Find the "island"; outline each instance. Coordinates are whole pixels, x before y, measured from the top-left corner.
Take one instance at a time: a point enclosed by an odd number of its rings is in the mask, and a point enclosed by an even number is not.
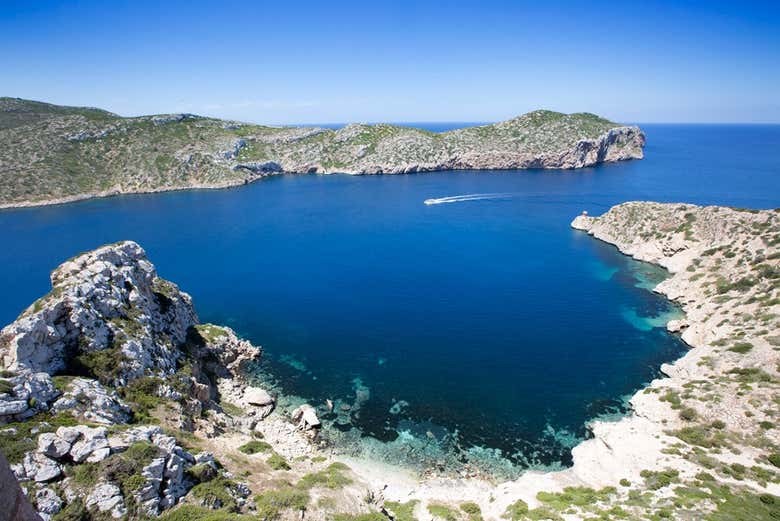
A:
[[[589,113],[565,114],[541,109],[504,122],[437,133],[415,128],[386,124],[351,124],[337,130],[315,127],[273,127],[184,114],[124,117],[99,109],[61,106],[8,97],[0,98],[0,199],[0,208],[43,205],[128,193],[142,193],[195,188],[219,188],[241,185],[275,174],[298,173],[394,174],[445,170],[574,169],[609,162],[642,158],[645,136],[638,127],[620,125]]]
[[[26,497],[44,520],[82,519],[247,520],[332,519],[338,521],[644,519],[777,519],[780,505],[780,211],[631,201],[614,207],[601,216],[578,215],[571,225],[635,258],[665,267],[671,275],[654,289],[680,305],[686,315],[666,326],[692,348],[631,399],[632,412],[618,421],[592,423],[592,437],[573,448],[573,467],[557,472],[527,472],[515,481],[498,483],[486,478],[444,476],[427,480],[369,462],[348,460],[318,441],[328,403],[283,405],[278,395],[249,381],[246,369],[263,355],[261,349],[237,337],[229,327],[200,323],[190,297],[171,282],[159,277],[143,249],[130,240],[105,246],[70,259],[51,273],[52,289],[0,332],[0,447]],[[8,482],[8,467],[0,468],[4,494],[17,494]],[[36,515],[22,505],[17,509],[30,519]]]

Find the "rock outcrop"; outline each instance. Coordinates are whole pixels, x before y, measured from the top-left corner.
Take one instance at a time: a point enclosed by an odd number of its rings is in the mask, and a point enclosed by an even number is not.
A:
[[[23,420],[32,416],[39,412],[47,409],[49,404],[60,394],[56,389],[49,374],[41,372],[34,372],[25,370],[17,371],[5,369],[5,378],[0,378],[0,423]]]
[[[27,421],[30,427],[18,423],[2,431],[4,447],[30,447],[23,452],[16,449],[11,468],[45,521],[67,507],[73,517],[89,511],[110,518],[153,516],[176,505],[199,482],[222,475],[218,463],[207,454],[193,455],[158,426],[136,425],[139,418],[147,418],[157,403],[164,404],[162,418],[177,429],[194,430],[197,424],[211,424],[207,411],[221,422],[220,387],[246,397],[247,418],[233,424],[257,423],[273,410],[274,398],[260,388],[248,387],[243,378],[249,364],[260,356],[260,349],[237,337],[231,329],[198,322],[190,297],[171,283],[158,277],[141,246],[129,241],[105,246],[67,261],[52,273],[52,291],[0,332],[0,423]],[[174,412],[174,419],[165,420],[165,412]]]
[[[108,389],[95,380],[84,378],[75,378],[67,384],[62,395],[57,398],[51,406],[51,411],[58,413],[68,413],[93,423],[109,425],[109,424],[126,423],[131,418],[132,412],[129,406],[121,400],[116,391]]]
[[[173,373],[178,355],[178,347],[185,342],[188,329],[198,322],[190,297],[171,283],[160,279],[140,246],[130,241],[102,247],[69,260],[51,274],[52,291],[29,308],[13,323],[0,331],[0,359],[9,370],[54,373],[62,372],[72,363],[104,365],[106,379],[119,387],[149,370],[166,374]]]

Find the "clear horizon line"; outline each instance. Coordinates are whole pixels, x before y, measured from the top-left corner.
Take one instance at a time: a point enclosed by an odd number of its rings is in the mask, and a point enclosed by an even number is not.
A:
[[[415,124],[443,124],[452,125],[456,124],[465,125],[488,125],[502,122],[513,118],[493,120],[479,120],[457,119],[445,120],[423,119],[409,120],[405,121],[388,119],[384,120],[356,120],[336,122],[281,122],[245,120],[223,116],[212,115],[207,113],[191,112],[196,116],[256,125],[275,126],[341,126],[355,123],[372,125],[379,124],[387,124],[408,126]],[[780,125],[780,120],[775,121],[664,121],[614,121],[623,125],[653,125],[657,124],[674,125],[745,125],[768,126]],[[188,113],[184,111],[174,112],[148,113],[128,115],[98,106],[92,105],[64,104],[52,101],[48,101],[11,95],[2,97],[68,107],[94,109],[107,111],[123,118],[132,118],[179,113]],[[536,109],[540,110],[551,110],[549,109]],[[515,117],[525,115],[521,114]]]

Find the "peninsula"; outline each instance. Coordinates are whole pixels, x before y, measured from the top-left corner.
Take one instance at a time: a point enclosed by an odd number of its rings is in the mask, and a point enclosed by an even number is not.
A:
[[[142,248],[131,241],[109,245],[68,260],[51,274],[52,289],[0,333],[0,447],[27,496],[44,519],[139,519],[159,515],[162,520],[227,520],[241,514],[245,520],[333,519],[337,521],[540,520],[770,519],[780,515],[780,354],[780,211],[634,202],[616,206],[600,217],[578,216],[571,225],[619,248],[623,253],[667,268],[672,275],[654,289],[680,304],[686,316],[667,325],[692,347],[682,359],[661,368],[665,375],[632,397],[633,412],[617,422],[594,422],[593,437],[574,448],[572,468],[552,473],[528,472],[513,482],[495,483],[487,479],[444,477],[425,480],[365,461],[346,459],[317,440],[329,404],[281,405],[281,398],[247,380],[246,371],[263,353],[225,327],[199,323],[191,298],[174,284],[159,277]]]
[[[0,99],[0,208],[43,205],[128,193],[141,193],[194,188],[218,188],[240,185],[278,173],[307,173],[390,174],[462,169],[491,170],[543,168],[548,169],[575,169],[607,162],[642,158],[645,136],[638,127],[623,126],[589,113],[564,114],[541,109],[504,122],[459,129],[441,133],[388,124],[351,124],[337,130],[314,127],[272,127],[184,114],[124,117],[96,108],[68,107],[8,97]]]

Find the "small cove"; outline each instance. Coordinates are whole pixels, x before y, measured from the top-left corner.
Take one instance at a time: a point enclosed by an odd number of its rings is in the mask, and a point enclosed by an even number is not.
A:
[[[142,244],[161,274],[192,294],[201,320],[229,325],[267,351],[261,370],[285,392],[318,405],[331,398],[335,413],[323,417],[331,426],[328,440],[348,450],[400,463],[452,470],[464,463],[506,477],[527,468],[558,468],[570,463],[570,448],[587,435],[586,422],[596,417],[621,415],[626,409],[626,397],[657,375],[659,366],[680,356],[687,348],[662,326],[679,311],[662,297],[649,291],[664,276],[663,270],[625,257],[612,248],[568,227],[570,220],[582,210],[597,214],[622,201],[644,199],[756,207],[780,206],[776,160],[755,150],[758,143],[778,143],[778,127],[647,126],[647,160],[569,172],[462,172],[370,177],[326,176],[283,176],[236,189],[118,197],[53,207],[0,212],[0,236],[4,239],[1,317],[6,324],[48,288],[47,272],[71,255],[107,242],[130,238]],[[468,194],[513,194],[509,197],[464,198]],[[444,199],[451,204],[423,204],[426,199]],[[715,148],[728,137],[731,149]],[[753,155],[739,158],[740,146]]]

